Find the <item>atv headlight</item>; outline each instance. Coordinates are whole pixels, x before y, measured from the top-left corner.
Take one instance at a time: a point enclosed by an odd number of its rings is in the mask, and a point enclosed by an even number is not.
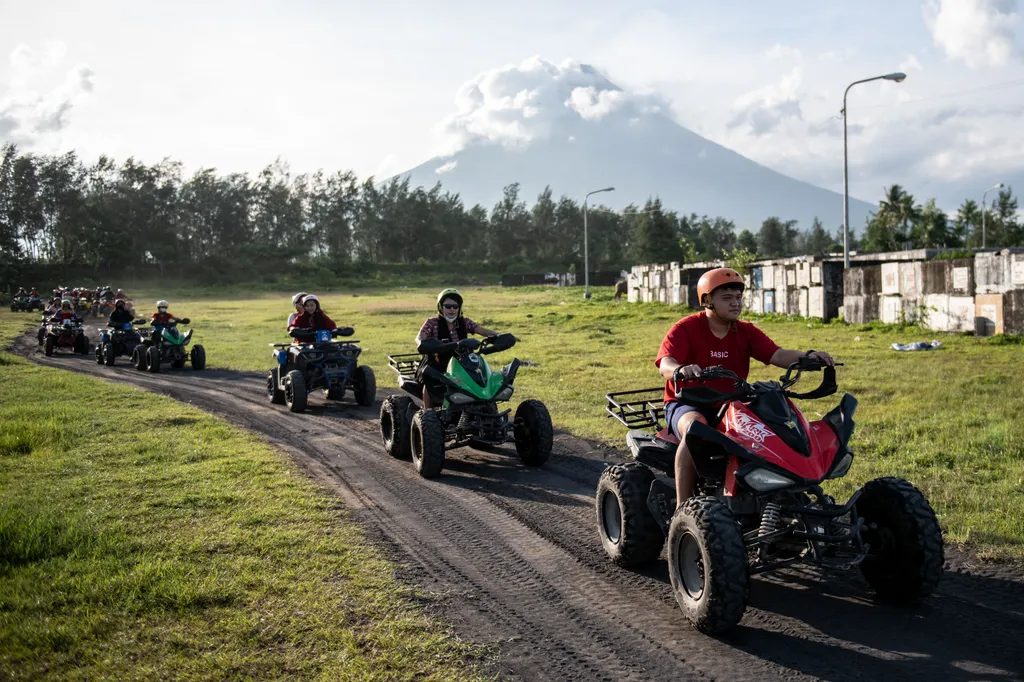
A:
[[[507,387],[498,392],[495,397],[495,400],[502,401],[509,400],[513,393],[513,386],[507,386]]]
[[[751,487],[757,491],[761,492],[765,492],[796,484],[795,481],[781,474],[772,471],[766,468],[757,468],[744,476],[744,481]]]
[[[847,451],[840,461],[835,465],[827,477],[828,479],[844,477],[851,467],[853,460],[853,456],[852,452]]]
[[[476,399],[464,393],[452,393],[448,398],[451,403],[456,404],[463,404],[472,402]]]

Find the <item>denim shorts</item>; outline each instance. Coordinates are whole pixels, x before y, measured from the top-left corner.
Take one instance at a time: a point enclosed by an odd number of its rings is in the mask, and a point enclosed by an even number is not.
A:
[[[719,420],[719,407],[696,407],[691,405],[687,405],[677,401],[670,401],[665,403],[665,420],[670,432],[677,438],[682,440],[683,436],[677,432],[677,427],[679,419],[685,414],[692,412],[696,412],[701,414],[709,425],[713,427],[716,426]]]

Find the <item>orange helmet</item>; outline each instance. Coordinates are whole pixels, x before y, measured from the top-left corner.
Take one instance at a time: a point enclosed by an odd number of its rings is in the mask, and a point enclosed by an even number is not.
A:
[[[701,276],[697,284],[697,289],[700,305],[705,306],[710,304],[710,297],[714,290],[724,285],[731,284],[738,284],[741,289],[745,288],[744,280],[738,272],[730,268],[717,268],[708,271]]]

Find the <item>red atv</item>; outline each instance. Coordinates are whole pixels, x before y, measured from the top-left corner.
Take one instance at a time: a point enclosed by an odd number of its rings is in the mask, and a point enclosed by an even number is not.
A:
[[[880,601],[898,604],[916,604],[937,587],[943,570],[944,548],[938,521],[926,498],[912,483],[891,476],[870,481],[840,505],[820,487],[823,481],[842,477],[849,471],[855,456],[849,446],[857,400],[847,393],[821,420],[809,422],[791,400],[823,398],[836,392],[835,368],[806,358],[790,366],[779,381],[749,383],[721,366],[704,369],[701,378],[676,382],[676,398],[683,403],[703,407],[720,405],[716,427],[693,422],[685,436],[697,473],[698,491],[675,513],[674,462],[678,440],[658,421],[664,418],[663,388],[609,393],[606,411],[630,428],[656,427],[657,433],[630,429],[626,439],[635,462],[608,466],[601,475],[596,494],[596,514],[602,543],[611,560],[624,567],[639,567],[656,562],[668,537],[668,570],[676,599],[689,621],[704,634],[719,634],[739,623],[747,603],[750,576],[799,563],[846,569],[858,566]],[[803,372],[825,369],[820,387],[806,394],[791,392]],[[722,393],[700,383],[725,378],[734,381],[732,392]]]
[[[90,347],[90,343],[80,320],[67,319],[62,321],[52,320],[48,321],[45,326],[44,347],[45,356],[53,356],[56,348],[71,348],[75,354],[88,354]]]

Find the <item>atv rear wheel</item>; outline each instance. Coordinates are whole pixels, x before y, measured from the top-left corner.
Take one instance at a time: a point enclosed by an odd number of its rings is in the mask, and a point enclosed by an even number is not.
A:
[[[159,373],[161,368],[161,361],[160,352],[158,348],[154,346],[150,346],[146,351],[145,360],[145,368],[151,373]]]
[[[626,568],[640,568],[651,564],[657,560],[665,543],[665,535],[648,509],[646,501],[655,475],[650,469],[636,461],[607,467],[599,479],[596,496],[596,514],[601,542],[608,556],[617,564]]]
[[[862,537],[869,546],[869,552],[860,566],[862,573],[881,601],[901,605],[917,604],[937,588],[943,571],[944,549],[941,532],[935,513],[922,493],[908,481],[893,477],[886,477],[868,481],[855,505],[856,513],[866,521]]]
[[[523,463],[529,466],[539,466],[544,464],[551,454],[553,437],[553,429],[550,415],[545,405],[540,400],[530,400],[522,401],[516,411],[514,433],[516,450]]]
[[[410,457],[410,415],[412,403],[411,398],[402,396],[388,396],[382,403],[380,418],[380,430],[382,439],[386,452],[392,457],[398,459],[405,459]]]
[[[44,354],[47,356],[52,356],[54,353],[54,340],[51,335],[47,335],[45,339],[44,348]]]
[[[356,368],[353,382],[354,386],[354,394],[358,405],[363,406],[367,406],[372,405],[375,400],[376,392],[376,386],[375,375],[371,367],[367,365],[361,365]]]
[[[206,366],[206,358],[205,349],[201,344],[197,344],[190,350],[190,360],[193,370],[198,371],[204,370]]]
[[[301,413],[306,409],[308,395],[304,376],[300,370],[291,370],[285,377],[284,384],[285,402],[289,410],[294,413]]]
[[[725,503],[716,497],[699,496],[690,498],[673,516],[668,535],[669,555],[668,565],[670,578],[677,601],[686,617],[697,630],[710,635],[723,633],[736,625],[742,617],[749,594],[749,576],[747,556],[740,529]]]
[[[273,404],[280,405],[285,404],[285,392],[278,387],[279,383],[279,368],[275,367],[268,371],[267,379],[266,392],[268,400]]]
[[[334,386],[323,389],[322,392],[324,399],[329,400],[339,401],[343,399],[345,394],[345,390],[344,386]]]
[[[440,474],[443,467],[445,453],[444,444],[444,430],[439,417],[433,409],[425,409],[417,412],[413,417],[410,432],[411,439],[410,448],[412,460],[422,478],[433,478]]]
[[[116,350],[115,345],[112,341],[107,343],[103,344],[104,358],[106,366],[114,366],[116,359]]]

